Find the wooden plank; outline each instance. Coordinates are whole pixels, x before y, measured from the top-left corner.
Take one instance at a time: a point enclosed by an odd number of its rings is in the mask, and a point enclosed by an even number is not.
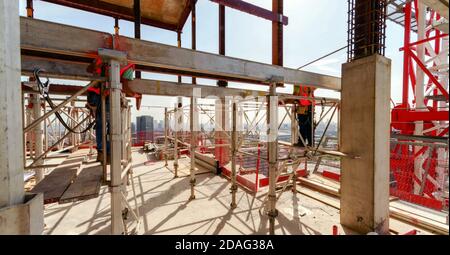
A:
[[[88,166],[83,168],[80,173],[74,181],[64,193],[59,201],[60,204],[65,203],[73,202],[81,200],[85,200],[93,198],[98,197],[101,185],[103,175],[102,166],[97,164],[93,166]]]
[[[394,201],[390,202],[390,208],[395,208],[399,210],[413,214],[438,222],[445,224],[446,222],[446,214],[441,212],[433,211],[431,210],[433,209],[424,208],[420,208],[419,206],[411,204],[411,203],[399,201]]]
[[[40,182],[33,188],[32,193],[44,193],[44,204],[56,202],[60,199],[64,192],[76,177],[78,169],[78,167],[72,167],[74,166],[66,168],[53,171],[49,174]]]
[[[302,194],[339,210],[340,210],[340,203],[339,199],[335,198],[317,191],[312,190],[308,188],[297,186],[297,191]],[[421,234],[432,234],[423,228],[412,225],[410,223],[401,221],[391,216],[389,220],[390,223],[389,226],[390,231],[394,234],[402,234],[414,229],[419,230]]]
[[[447,235],[449,234],[449,226],[445,224],[439,222],[414,214],[404,211],[398,209],[393,207],[390,207],[390,213],[391,217],[394,217],[401,220],[412,223],[425,229],[433,231],[440,234]]]
[[[218,167],[218,161],[216,160],[212,154],[205,154],[197,153],[197,151],[195,155],[196,159],[199,159],[210,165],[214,167]]]
[[[180,48],[172,46],[125,37],[121,36],[117,43],[122,51],[127,51],[129,61],[136,64],[139,69],[176,74],[181,74],[207,78],[263,84],[267,84],[275,78],[279,81],[290,84],[302,84],[317,88],[321,88],[341,91],[340,78],[266,64],[209,53]],[[71,58],[82,62],[96,57],[99,48],[112,48],[112,38],[111,34],[39,20],[21,17],[21,49],[28,55],[34,54],[47,57],[67,59]]]
[[[299,179],[300,183],[304,185],[330,194],[338,197],[340,196],[340,192],[338,188],[335,188],[328,185],[325,185],[316,181],[314,181],[304,177],[301,177],[297,179]]]
[[[62,162],[60,166],[57,167],[32,189],[31,193],[44,193],[44,204],[56,202],[60,199],[63,194],[76,177],[78,171],[81,166],[84,157],[78,156],[69,156],[66,160]]]

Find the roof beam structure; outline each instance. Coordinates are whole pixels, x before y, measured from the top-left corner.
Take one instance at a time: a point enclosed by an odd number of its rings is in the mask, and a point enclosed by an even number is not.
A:
[[[214,2],[224,6],[238,10],[252,15],[272,21],[276,22],[280,22],[284,25],[288,25],[288,17],[283,15],[284,14],[279,14],[263,8],[249,3],[241,0],[211,0],[209,1]]]
[[[421,2],[432,9],[436,11],[442,16],[448,20],[449,20],[449,0],[420,0]]]
[[[266,64],[209,53],[195,51],[157,43],[139,40],[121,36],[115,44],[120,46],[119,50],[127,52],[128,62],[136,64],[138,70],[189,76],[268,85],[275,77],[277,81],[289,84],[300,84],[318,88],[340,91],[341,87],[341,80],[337,77],[325,75]],[[112,34],[101,32],[60,24],[39,20],[21,17],[21,43],[22,59],[33,57],[34,60],[50,59],[54,62],[59,59],[68,66],[68,63],[89,64],[98,56],[97,52],[99,48],[112,48]],[[46,71],[50,73],[55,72],[61,67],[56,65],[46,67]],[[26,73],[32,66],[24,61],[22,73]]]
[[[64,6],[95,13],[133,22],[135,21],[134,10],[130,8],[125,7],[112,4],[98,0],[43,0],[43,1]],[[169,24],[165,23],[155,20],[143,17],[141,17],[141,23],[143,24],[152,26],[168,30],[175,31],[179,30],[180,24],[174,25]],[[184,19],[183,17],[184,22],[182,22],[181,27],[182,27],[186,20],[188,15]],[[190,8],[188,7],[186,8],[189,9],[188,14],[190,13]]]

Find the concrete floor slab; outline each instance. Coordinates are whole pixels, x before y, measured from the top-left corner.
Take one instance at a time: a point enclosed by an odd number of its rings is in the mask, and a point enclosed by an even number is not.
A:
[[[268,219],[260,209],[266,190],[262,189],[256,196],[239,188],[237,195],[238,206],[235,210],[230,210],[231,195],[229,189],[231,184],[226,178],[210,173],[197,175],[196,200],[189,201],[190,192],[189,177],[173,178],[173,174],[170,168],[173,164],[169,161],[169,167],[164,167],[164,162],[158,162],[148,165],[143,164],[147,159],[145,154],[133,152],[134,174],[133,179],[141,220],[137,234],[196,234],[200,235],[217,234],[240,234],[247,235],[268,233]],[[98,198],[66,204],[51,204],[45,206],[45,225],[44,234],[110,234],[110,195],[106,186],[103,185]],[[344,231],[339,223],[339,210],[299,193],[295,195],[287,190],[281,197],[277,205],[279,212],[276,225],[276,234],[332,234],[332,225],[338,225],[340,233]],[[129,203],[134,206],[132,186],[127,186]],[[189,158],[180,159],[180,165],[189,165]],[[130,216],[128,222],[130,229],[135,225]]]

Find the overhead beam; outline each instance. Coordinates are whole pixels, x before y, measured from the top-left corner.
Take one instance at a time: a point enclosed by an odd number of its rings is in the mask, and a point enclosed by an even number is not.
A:
[[[131,8],[124,7],[108,3],[103,1],[97,0],[43,0],[43,1],[64,6],[86,11],[99,14],[113,17],[133,22],[135,21],[134,10]],[[175,31],[178,29],[178,24],[169,24],[148,18],[142,17],[141,20],[142,24],[148,25],[161,28],[168,30]]]
[[[437,11],[440,15],[448,20],[449,20],[449,0],[420,0],[421,2],[435,11]]]
[[[180,21],[177,27],[178,32],[179,31],[183,30],[183,28],[188,18],[190,13],[191,13],[191,6],[195,5],[197,2],[197,0],[187,0],[185,8],[181,16]]]
[[[201,98],[207,98],[207,97],[212,99],[223,98],[227,96],[234,97],[240,97],[244,98],[248,96],[258,97],[259,96],[264,96],[267,92],[250,90],[232,88],[202,85],[186,84],[176,82],[162,81],[156,80],[137,79],[128,82],[128,88],[134,92],[147,95],[170,96],[180,96],[189,97],[193,96],[194,89],[198,89],[202,93],[195,96],[201,96]]]
[[[275,22],[279,22],[283,24],[284,25],[288,25],[288,17],[285,16],[281,13],[273,12],[269,10],[263,8],[249,3],[241,0],[209,0],[211,1],[227,7],[235,9],[255,16],[269,20]]]
[[[190,50],[167,45],[124,37],[120,37],[120,44],[127,53],[128,62],[134,63],[141,68],[156,69],[162,72],[174,74],[184,73],[188,75],[233,81],[242,81],[250,83],[268,84],[274,78],[288,84],[301,84],[317,88],[329,89],[338,91],[341,89],[340,78],[336,77],[271,65],[209,53]],[[93,60],[97,56],[98,48],[111,48],[112,35],[107,33],[69,26],[45,21],[21,17],[21,44],[22,54],[63,59],[70,59],[77,61]]]

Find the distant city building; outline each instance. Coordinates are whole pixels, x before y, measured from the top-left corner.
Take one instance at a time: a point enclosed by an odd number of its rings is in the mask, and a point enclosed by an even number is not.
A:
[[[135,122],[131,122],[131,133],[134,134],[136,133],[136,123]]]
[[[153,136],[154,126],[153,117],[151,116],[140,116],[138,117],[137,118],[136,124],[137,132],[137,139],[141,141],[142,142],[149,141],[153,141]]]

